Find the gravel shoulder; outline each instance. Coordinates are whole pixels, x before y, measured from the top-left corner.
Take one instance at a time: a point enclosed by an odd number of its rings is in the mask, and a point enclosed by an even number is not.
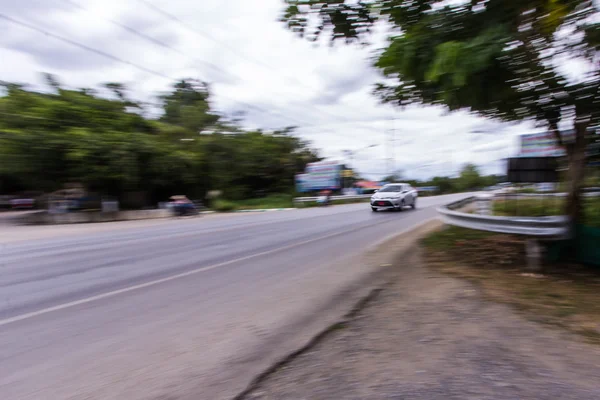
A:
[[[600,399],[600,347],[583,342],[578,336],[525,319],[514,310],[502,304],[487,301],[477,287],[465,280],[451,277],[429,269],[423,264],[421,251],[415,251],[411,256],[398,261],[389,271],[390,280],[376,298],[368,304],[349,321],[334,328],[316,345],[288,362],[258,384],[244,399],[255,399],[428,399]]]

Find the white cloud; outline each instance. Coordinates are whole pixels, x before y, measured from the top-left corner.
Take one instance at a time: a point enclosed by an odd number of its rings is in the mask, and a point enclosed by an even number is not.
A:
[[[172,78],[192,77],[209,81],[214,94],[213,107],[227,115],[241,110],[246,112],[245,126],[269,129],[292,125],[302,126],[297,133],[315,144],[326,157],[344,159],[343,149],[359,149],[375,143],[379,146],[356,153],[354,164],[366,177],[379,178],[388,172],[388,158],[394,155],[396,168],[403,170],[408,177],[422,178],[453,173],[465,162],[476,162],[483,166],[516,150],[511,141],[521,126],[506,127],[462,112],[445,115],[439,107],[411,107],[402,112],[382,105],[371,95],[372,86],[378,79],[378,73],[370,65],[374,50],[382,45],[385,32],[378,31],[372,47],[316,45],[298,38],[277,21],[283,4],[282,0],[262,0],[258,2],[243,0],[205,0],[194,2],[179,0],[147,0],[152,4],[184,22],[179,22],[145,5],[143,0],[122,1],[112,0],[0,0],[2,12],[11,17]],[[102,82],[115,81],[127,84],[134,98],[152,103],[157,93],[167,90],[172,81],[101,56],[0,19],[0,59],[11,61],[0,63],[0,80],[23,82],[39,87],[44,84],[39,72],[55,73],[68,87],[92,87]],[[120,28],[106,19],[125,25],[176,49],[172,52]],[[470,132],[482,128],[497,133],[484,140]],[[393,146],[389,140],[392,127],[396,132]],[[71,3],[79,4],[90,11],[82,10]]]

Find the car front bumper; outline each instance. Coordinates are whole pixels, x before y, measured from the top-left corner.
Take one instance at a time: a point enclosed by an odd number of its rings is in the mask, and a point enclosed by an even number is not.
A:
[[[375,201],[371,201],[371,207],[376,209],[379,210],[388,210],[400,208],[401,200],[373,200]]]

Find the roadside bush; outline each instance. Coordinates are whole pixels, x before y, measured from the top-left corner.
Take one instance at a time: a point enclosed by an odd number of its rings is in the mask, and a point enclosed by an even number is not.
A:
[[[494,202],[492,209],[494,215],[505,216],[530,216],[534,217],[558,215],[563,214],[564,198],[559,198],[549,197],[544,199],[519,199],[499,200]],[[585,226],[600,227],[600,198],[584,198],[583,205],[584,218],[582,222]]]
[[[216,211],[220,212],[224,212],[233,211],[237,209],[237,205],[233,202],[226,200],[218,199],[213,202],[213,206],[212,208]]]
[[[292,195],[287,194],[272,194],[265,197],[259,198],[249,199],[237,201],[235,203],[239,209],[257,209],[280,208],[288,208],[293,207]]]

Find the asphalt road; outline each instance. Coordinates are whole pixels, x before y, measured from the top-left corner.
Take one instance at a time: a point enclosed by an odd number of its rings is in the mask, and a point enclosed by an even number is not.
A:
[[[366,204],[359,204],[278,212],[172,220],[149,225],[124,223],[109,225],[103,229],[83,226],[74,231],[56,229],[56,238],[38,236],[32,240],[6,240],[0,244],[0,399],[208,399],[229,398],[241,389],[236,379],[290,332],[324,305],[332,294],[365,272],[359,260],[366,248],[393,234],[410,228],[436,216],[435,207],[466,195],[453,195],[420,199],[417,210],[372,213]]]

